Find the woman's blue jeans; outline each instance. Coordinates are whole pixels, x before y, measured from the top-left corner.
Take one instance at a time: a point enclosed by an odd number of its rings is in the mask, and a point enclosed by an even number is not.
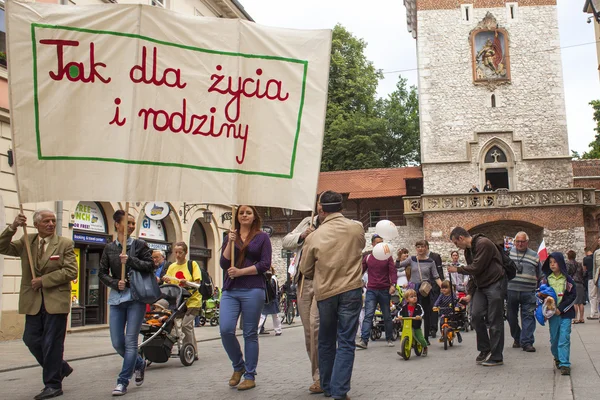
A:
[[[245,370],[244,378],[251,380],[255,379],[259,353],[258,334],[258,325],[265,298],[265,291],[261,288],[255,288],[253,289],[233,289],[223,291],[220,306],[220,332],[223,345],[232,363],[234,371],[240,371]],[[242,314],[245,357],[245,361],[238,341],[235,335],[237,320]]]
[[[110,310],[109,327],[111,340],[113,347],[123,358],[123,362],[122,369],[118,377],[117,384],[122,384],[127,387],[130,379],[136,369],[142,368],[144,361],[138,353],[138,340],[146,309],[146,304],[134,301],[130,301],[116,305],[111,305]]]

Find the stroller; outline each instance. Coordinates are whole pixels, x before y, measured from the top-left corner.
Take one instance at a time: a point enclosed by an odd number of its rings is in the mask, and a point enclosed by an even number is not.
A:
[[[148,321],[142,325],[140,332],[143,336],[143,340],[139,347],[140,354],[144,359],[149,361],[149,365],[152,363],[165,363],[171,358],[180,358],[181,362],[184,366],[190,366],[194,363],[195,353],[194,347],[190,342],[180,347],[179,340],[181,337],[175,328],[175,319],[184,314],[187,309],[186,304],[187,299],[199,289],[195,288],[191,292],[179,286],[170,284],[160,285],[161,299],[168,301],[168,309],[164,311],[154,311],[153,314],[158,314],[164,318],[157,319],[162,322],[161,325]],[[176,342],[178,351],[176,354],[172,354],[172,348]]]

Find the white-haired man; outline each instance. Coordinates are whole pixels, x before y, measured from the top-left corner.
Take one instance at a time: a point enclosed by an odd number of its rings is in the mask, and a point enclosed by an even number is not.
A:
[[[44,390],[33,398],[37,400],[52,398],[62,395],[62,380],[74,370],[63,360],[64,342],[66,333],[67,319],[71,304],[71,281],[77,277],[78,268],[74,251],[74,244],[72,240],[56,235],[56,216],[53,210],[39,210],[33,214],[33,223],[38,232],[12,241],[18,227],[27,225],[26,216],[20,213],[15,219],[0,235],[0,253],[2,254],[21,258],[22,274],[19,302],[19,314],[26,314],[23,340],[42,368],[43,368]],[[25,246],[26,240],[31,245],[32,259],[30,264]]]

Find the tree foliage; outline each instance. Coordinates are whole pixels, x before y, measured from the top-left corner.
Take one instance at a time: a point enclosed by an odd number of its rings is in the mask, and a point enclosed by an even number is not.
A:
[[[594,141],[589,144],[590,148],[590,151],[584,153],[581,157],[583,159],[600,159],[600,100],[594,100],[589,103],[594,110],[593,118],[596,123],[596,127],[594,129],[596,133]]]
[[[355,37],[338,23],[333,30],[326,121],[321,170],[326,171],[403,166],[418,160],[419,154],[418,105],[417,93],[414,87],[406,89],[406,79],[400,78],[396,90],[385,99],[377,99],[377,86],[383,75],[364,54],[367,43]]]

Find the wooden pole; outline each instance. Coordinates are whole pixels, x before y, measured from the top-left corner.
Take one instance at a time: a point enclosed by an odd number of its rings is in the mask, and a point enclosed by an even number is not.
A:
[[[232,243],[230,243],[230,255],[231,267],[235,267],[235,241]],[[232,205],[232,211],[231,228],[235,229],[236,207]],[[239,235],[239,231],[237,234]]]
[[[123,236],[124,237],[122,245],[122,255],[125,255],[127,250],[127,238],[128,228],[129,206],[129,202],[125,202],[125,224]],[[121,278],[122,281],[125,281],[126,275],[126,267],[125,263],[122,263]]]
[[[24,238],[25,246],[31,272],[32,276],[32,279],[36,277],[32,254],[31,251],[31,245],[29,241],[28,235],[27,228],[26,226],[23,226]],[[20,204],[20,213],[24,215],[24,212],[22,204]]]

